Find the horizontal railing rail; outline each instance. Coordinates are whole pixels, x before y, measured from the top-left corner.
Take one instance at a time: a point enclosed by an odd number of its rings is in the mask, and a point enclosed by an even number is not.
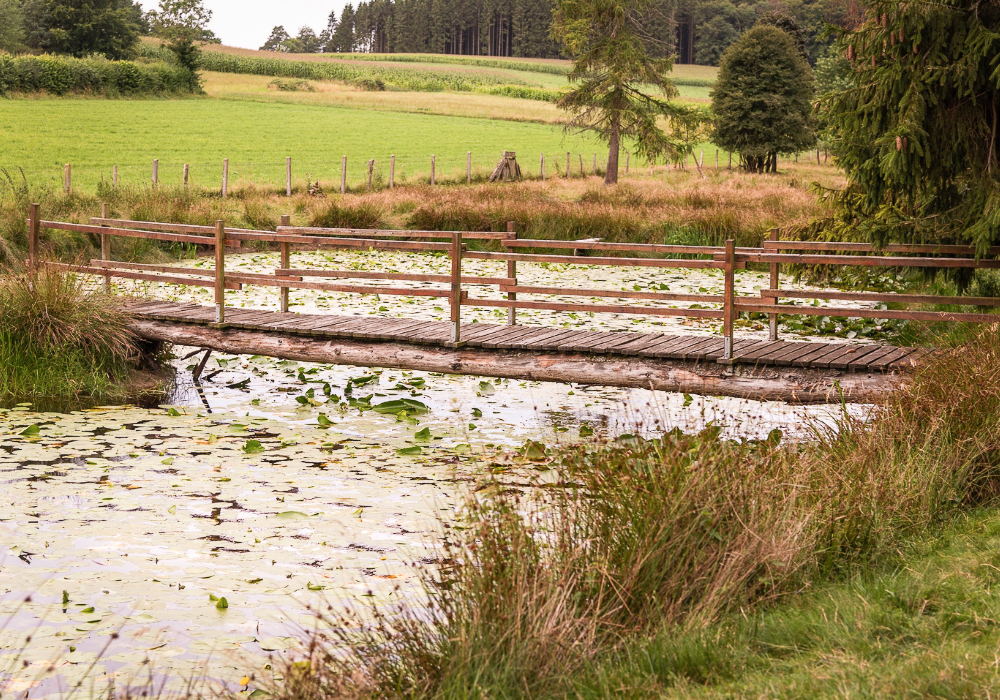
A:
[[[218,324],[225,324],[225,291],[252,285],[279,289],[281,312],[289,311],[289,289],[449,299],[453,344],[461,343],[461,307],[508,308],[508,326],[517,324],[517,309],[623,314],[722,320],[723,361],[733,360],[733,329],[739,313],[768,315],[771,340],[777,340],[777,324],[780,314],[924,321],[996,322],[1000,313],[966,311],[801,305],[794,300],[851,301],[866,304],[1000,308],[1000,298],[897,293],[781,289],[779,265],[948,269],[1000,269],[1000,246],[979,257],[970,245],[895,244],[879,247],[865,243],[781,241],[778,229],[771,229],[770,238],[757,248],[739,248],[729,239],[724,247],[606,242],[599,239],[576,240],[519,239],[512,222],[505,232],[421,231],[290,226],[290,217],[283,216],[275,231],[227,228],[219,220],[214,227],[108,218],[106,206],[87,224],[42,220],[39,205],[31,205],[29,220],[29,253],[32,264],[40,264],[40,230],[45,229],[100,235],[102,257],[79,265],[45,261],[55,269],[102,276],[108,286],[112,277],[214,288]],[[723,274],[723,293],[683,293],[652,289],[621,290],[519,283],[516,270],[519,262],[636,268],[721,270]],[[452,266],[449,274],[293,268],[290,255],[293,246],[447,254]],[[215,249],[214,268],[188,268],[111,260],[112,236],[201,245]],[[244,240],[278,244],[280,263],[271,273],[225,271],[226,247],[237,248]],[[760,297],[736,295],[734,273],[750,264],[770,265],[770,286],[759,290]],[[470,275],[462,272],[463,259],[507,262],[506,276]],[[466,241],[496,241],[505,252],[469,250]],[[502,298],[472,297],[464,287],[496,287]],[[715,308],[663,306],[657,302],[708,304]],[[573,249],[574,255],[519,251]],[[559,297],[590,298],[576,303]],[[603,252],[601,256],[584,256],[587,251]],[[418,283],[422,286],[399,286],[391,283]],[[604,300],[620,300],[633,303],[611,303]]]

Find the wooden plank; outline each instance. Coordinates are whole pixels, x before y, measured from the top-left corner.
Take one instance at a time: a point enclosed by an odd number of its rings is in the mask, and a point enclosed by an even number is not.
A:
[[[470,251],[464,256],[471,259],[557,263],[561,264],[634,267],[678,268],[701,269],[721,269],[723,264],[715,261],[705,260],[642,258],[588,257],[584,258],[573,256],[545,255],[506,253],[497,253],[478,251]]]
[[[682,359],[687,360],[702,360],[706,358],[715,351],[720,357],[723,347],[723,338],[710,337],[695,345],[688,345],[682,352]]]
[[[817,345],[826,345],[822,343],[810,342],[796,342],[792,343],[786,343],[787,348],[765,356],[762,360],[766,363],[778,366],[794,366],[794,361],[799,358],[815,353],[818,349]]]
[[[61,222],[41,221],[40,225],[44,228],[100,235],[111,235],[123,237],[129,237],[146,239],[199,244],[214,246],[214,239],[203,236],[166,233],[117,228],[111,228],[81,224],[76,224]],[[226,238],[226,245],[237,246],[238,242],[234,239]]]
[[[734,362],[739,362],[744,354],[756,350],[773,341],[755,339],[751,339],[752,342],[750,342],[745,345],[740,345],[739,340],[734,346]]]
[[[279,268],[274,270],[273,276],[284,277],[312,277],[346,279],[370,279],[416,281],[450,283],[451,279],[450,275],[394,273],[384,273],[360,271],[330,270],[315,270],[284,268]],[[506,284],[510,278],[500,277],[462,276],[462,282],[468,284],[495,285]]]
[[[698,318],[722,318],[723,310],[697,309],[679,309],[660,307],[641,307],[622,305],[577,304],[554,302],[535,302],[518,300],[491,300],[469,297],[462,305],[473,307],[529,308],[543,310],[606,313],[652,316],[680,316]]]
[[[831,362],[831,368],[844,370],[849,369],[850,365],[856,362],[863,361],[866,357],[879,350],[881,346],[875,345],[869,345],[865,346],[854,346],[855,350],[852,356],[842,355]]]
[[[658,343],[671,336],[658,333],[645,333],[641,337],[633,339],[629,344],[617,347],[615,353],[630,356],[641,354],[641,351],[650,346]]]
[[[276,233],[231,233],[227,232],[227,236],[236,241],[261,241],[277,243],[289,243],[305,245],[328,246],[333,248],[395,250],[431,252],[445,252],[451,249],[451,245],[446,243],[415,241],[401,241],[377,239],[366,239],[284,235]]]
[[[314,282],[298,281],[291,278],[277,278],[263,275],[258,276],[235,273],[227,274],[226,279],[251,285],[301,289],[308,289],[332,292],[387,295],[392,296],[435,297],[446,297],[450,294],[449,290],[421,288],[399,288],[368,285],[343,285]]]
[[[749,364],[755,363],[762,357],[779,350],[783,350],[788,344],[783,341],[767,341],[762,344],[756,346],[735,357],[738,362]]]
[[[513,341],[519,337],[535,330],[530,328],[527,332],[523,327],[514,326],[512,327],[506,327],[502,330],[487,337],[479,340],[480,346],[490,349],[500,349],[506,342]]]
[[[606,342],[594,347],[594,352],[610,352],[617,353],[619,348],[628,345],[636,340],[637,333],[629,331],[612,332],[612,337],[608,338]]]
[[[546,334],[547,329],[536,327],[528,327],[520,326],[522,330],[520,334],[508,336],[497,344],[497,349],[519,349],[523,344],[528,343],[533,339],[540,337]]]
[[[832,369],[840,368],[842,361],[845,369],[848,363],[856,357],[860,347],[845,343],[841,345],[840,352],[828,355],[811,363],[812,367]]]
[[[206,287],[215,287],[215,279],[206,279],[194,277],[186,277],[165,275],[160,273],[131,272],[127,271],[115,271],[110,275],[116,278],[140,280],[185,286]],[[77,274],[104,276],[109,273],[106,269],[52,262],[43,263],[50,268]],[[238,283],[227,281],[225,289],[239,289]]]
[[[558,346],[559,352],[590,352],[594,346],[606,341],[605,332],[577,330],[575,334],[571,336]]]
[[[826,357],[841,352],[841,344],[825,343],[817,343],[818,347],[812,352],[806,355],[796,358],[793,362],[792,367],[812,367],[813,362],[821,360]]]
[[[896,348],[891,352],[871,361],[868,366],[871,371],[888,371],[893,363],[906,356],[912,353],[913,348],[905,347]]]
[[[898,253],[976,255],[976,248],[969,246],[954,245],[916,244],[890,244],[880,248],[870,244],[846,242],[769,241],[764,241],[761,248],[765,250],[831,251],[866,252],[889,252]],[[986,255],[1000,255],[1000,247],[992,247],[987,250]]]
[[[569,241],[546,239],[508,239],[500,244],[509,248],[536,248],[638,252],[643,252],[653,254],[694,254],[709,255],[724,251],[722,247],[693,246],[656,244],[617,243],[588,240]]]
[[[89,263],[91,267],[113,270],[117,269],[126,270],[134,270],[163,272],[213,278],[215,277],[215,270],[164,265],[158,265],[120,262],[96,259],[92,259]]]
[[[571,336],[575,331],[572,329],[562,328],[532,339],[530,343],[520,343],[516,349],[542,351],[557,351],[560,343]]]
[[[680,355],[675,355],[676,352],[682,351],[686,347],[701,343],[704,339],[704,336],[666,336],[662,342],[650,345],[640,353],[643,356],[665,358],[670,358],[677,357],[679,360]]]
[[[848,367],[848,371],[864,371],[870,368],[873,362],[899,349],[893,346],[879,346],[879,351],[871,353],[862,358],[857,359],[850,363]]]
[[[912,267],[993,269],[1000,268],[1000,260],[976,260],[972,258],[914,258],[838,255],[819,255],[772,253],[737,252],[736,259],[742,262],[801,264],[806,265],[836,265],[860,267]]]
[[[618,290],[585,289],[516,285],[512,286],[501,283],[501,292],[508,292],[528,294],[538,294],[560,296],[583,296],[605,298],[636,299],[671,301],[687,301],[707,303],[723,303],[725,298],[721,295],[685,294],[677,293],[628,291]]]
[[[487,327],[481,330],[470,327],[469,332],[464,334],[463,341],[468,345],[474,347],[486,347],[484,343],[490,341],[494,336],[500,337],[508,332],[512,327],[490,324],[483,324]]]
[[[822,307],[742,303],[738,303],[735,308],[738,312],[775,313],[790,315],[803,315],[854,318],[878,318],[929,321],[947,321],[992,323],[1000,321],[1000,314],[950,312],[862,309],[838,307]]]
[[[344,228],[328,228],[290,227],[278,226],[276,232],[287,235],[308,236],[313,235],[362,237],[375,238],[381,237],[432,238],[444,238],[451,239],[454,233],[460,233],[463,239],[478,240],[502,240],[505,234],[501,232],[447,231],[407,230],[360,229]]]
[[[164,232],[191,233],[204,233],[214,241],[215,225],[210,226],[155,222],[138,221],[93,217],[88,220],[93,225],[126,228],[136,228]],[[272,233],[268,231],[249,229],[227,228],[227,232],[250,233]]]
[[[891,293],[853,292],[802,291],[784,290],[760,290],[760,296],[768,298],[811,299],[838,300],[849,300],[894,303],[930,304],[1000,307],[1000,297],[973,297],[926,295],[918,295]]]

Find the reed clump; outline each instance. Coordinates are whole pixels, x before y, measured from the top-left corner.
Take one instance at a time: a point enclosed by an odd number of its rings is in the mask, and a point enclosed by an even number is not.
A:
[[[920,369],[908,386],[875,407],[865,421],[844,415],[834,429],[817,427],[814,441],[786,444],[775,433],[766,441],[721,440],[715,427],[693,436],[676,431],[651,441],[631,437],[562,450],[546,487],[526,490],[498,486],[469,499],[461,527],[448,528],[437,565],[423,570],[427,609],[374,610],[375,624],[352,633],[358,626],[339,625],[338,645],[352,644],[352,654],[317,651],[314,675],[295,684],[295,697],[318,697],[335,692],[364,697],[575,697],[581,675],[593,677],[623,649],[707,628],[727,614],[761,608],[825,581],[840,580],[862,565],[893,559],[901,540],[922,535],[965,508],[994,503],[1000,488],[1000,329],[993,326],[971,343]],[[648,663],[700,683],[711,682],[690,669],[702,661],[664,656]]]
[[[124,397],[129,377],[142,358],[139,343],[129,328],[129,316],[112,298],[87,287],[78,276],[49,269],[43,266],[19,271],[7,270],[0,278],[0,402],[38,399],[74,399],[86,397]]]

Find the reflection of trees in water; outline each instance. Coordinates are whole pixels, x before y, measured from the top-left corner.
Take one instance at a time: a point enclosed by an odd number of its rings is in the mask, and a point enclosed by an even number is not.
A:
[[[603,413],[595,414],[584,414],[578,411],[546,409],[539,411],[539,419],[543,426],[559,432],[576,428],[585,423],[596,431],[607,431],[611,424],[608,415]]]

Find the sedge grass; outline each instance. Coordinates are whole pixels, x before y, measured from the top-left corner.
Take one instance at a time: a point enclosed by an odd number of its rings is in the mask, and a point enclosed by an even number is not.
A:
[[[361,630],[341,623],[339,642],[353,644],[351,655],[318,652],[315,673],[288,686],[278,697],[319,697],[336,692],[363,697],[485,698],[648,697],[681,680],[686,685],[709,687],[743,674],[739,639],[750,630],[730,624],[739,617],[759,616],[807,589],[850,580],[854,573],[896,561],[902,544],[928,534],[965,511],[994,504],[1000,488],[1000,329],[991,326],[973,342],[920,370],[908,385],[876,407],[866,422],[844,416],[836,430],[817,430],[814,441],[796,444],[721,441],[713,428],[693,437],[675,432],[650,442],[634,438],[564,450],[547,487],[527,492],[498,486],[470,498],[461,527],[448,528],[437,566],[423,570],[428,609],[374,610],[376,625]],[[755,631],[758,644],[782,644],[782,632]],[[921,607],[913,591],[901,600],[905,609]],[[973,625],[977,612],[970,607],[961,618]],[[879,630],[877,616],[867,626],[872,634]]]

